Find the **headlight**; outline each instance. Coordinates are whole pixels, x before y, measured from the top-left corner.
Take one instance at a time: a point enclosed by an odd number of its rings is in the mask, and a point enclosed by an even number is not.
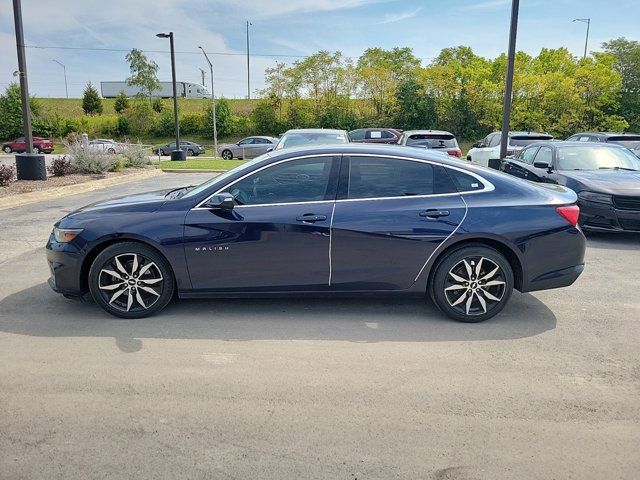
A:
[[[612,205],[612,197],[611,195],[592,192],[586,191],[578,192],[578,198],[582,200],[591,202]]]
[[[55,227],[53,232],[55,238],[58,243],[65,243],[69,242],[82,232],[83,229],[79,228],[59,228]]]

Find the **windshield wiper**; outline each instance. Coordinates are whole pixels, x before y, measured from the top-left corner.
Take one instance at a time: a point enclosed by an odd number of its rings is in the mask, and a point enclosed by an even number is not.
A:
[[[613,167],[599,167],[599,169],[608,169],[617,170],[634,171],[640,171],[636,169],[635,169],[617,166]]]
[[[191,185],[187,186],[174,189],[168,192],[165,196],[165,198],[172,199],[177,199],[181,197],[191,189],[195,187],[195,185]]]

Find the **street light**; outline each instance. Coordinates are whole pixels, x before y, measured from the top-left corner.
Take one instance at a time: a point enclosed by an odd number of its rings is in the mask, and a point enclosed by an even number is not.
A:
[[[246,21],[246,49],[247,71],[247,99],[250,99],[250,55],[249,34],[249,26],[254,25],[248,21]]]
[[[64,73],[65,87],[66,96],[67,100],[69,98],[68,95],[67,78],[66,73],[66,66],[59,61],[55,59],[52,59],[52,60],[63,68]]]
[[[516,42],[519,7],[519,0],[512,0],[510,31],[507,64],[507,73],[505,87],[505,91],[503,107],[503,114],[500,149],[500,159],[505,158],[507,149],[511,109],[514,66]]]
[[[590,18],[578,18],[580,19],[575,19],[571,22],[582,22],[587,24],[586,36],[585,43],[583,59],[586,58],[587,54],[588,41],[590,25]]]
[[[212,109],[213,123],[214,145],[214,157],[217,157],[218,152],[217,137],[216,112],[215,94],[214,87],[214,76],[213,65],[202,46],[197,46],[203,53],[208,63],[210,68],[211,86],[211,93]]]
[[[180,141],[179,128],[178,115],[177,92],[175,64],[174,37],[172,32],[167,33],[159,33],[155,35],[159,38],[169,38],[170,42],[171,64],[173,92],[174,114],[174,126],[176,141],[176,150],[171,152],[171,160],[177,160],[182,161],[186,160],[186,152],[180,149]]]

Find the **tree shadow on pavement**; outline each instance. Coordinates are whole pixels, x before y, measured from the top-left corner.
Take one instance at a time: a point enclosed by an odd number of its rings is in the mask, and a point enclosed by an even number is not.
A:
[[[68,300],[52,292],[47,284],[43,283],[10,295],[0,301],[0,331],[16,334],[49,337],[113,337],[122,352],[135,352],[143,348],[141,339],[150,338],[171,339],[209,339],[229,341],[276,340],[302,340],[368,342],[422,342],[508,340],[534,336],[555,328],[557,318],[546,305],[532,295],[515,292],[505,310],[495,318],[479,324],[459,323],[446,318],[428,300],[412,298],[359,298],[353,299],[335,298],[179,300],[169,305],[165,310],[153,317],[135,320],[118,319],[105,313],[95,303]]]

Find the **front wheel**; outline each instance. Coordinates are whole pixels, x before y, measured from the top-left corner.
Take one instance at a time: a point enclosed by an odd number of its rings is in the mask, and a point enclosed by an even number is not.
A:
[[[159,151],[159,155],[161,156],[165,156],[165,154],[164,150],[160,149]]]
[[[98,255],[91,266],[89,273],[89,289],[94,300],[107,312],[117,317],[133,319],[149,316],[163,309],[169,302],[173,296],[174,290],[174,276],[166,259],[158,252],[150,247],[136,242],[123,242],[108,247]]]
[[[187,151],[187,156],[194,156],[194,154],[193,150],[189,149]]]
[[[39,147],[35,146],[33,148],[33,153],[35,154],[39,154],[40,152],[40,151]]]
[[[443,313],[456,320],[469,323],[481,322],[494,316],[502,310],[511,296],[514,282],[512,269],[509,263],[501,253],[492,248],[479,245],[471,245],[454,250],[438,261],[435,268],[431,284],[431,295],[436,305]]]
[[[222,153],[222,158],[226,160],[230,160],[233,159],[233,155],[231,151],[229,150],[224,150]]]

